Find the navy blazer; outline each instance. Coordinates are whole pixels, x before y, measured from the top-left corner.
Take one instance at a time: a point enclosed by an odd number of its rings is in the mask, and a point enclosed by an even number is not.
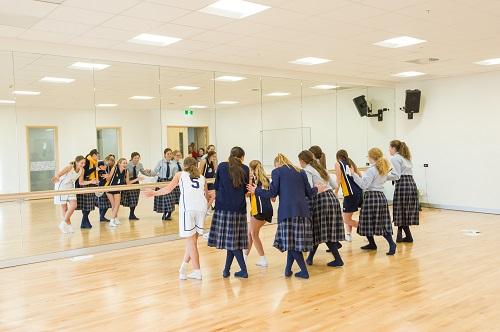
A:
[[[309,204],[307,198],[312,198],[318,191],[317,187],[311,189],[306,173],[301,169],[299,173],[293,167],[282,166],[273,170],[271,175],[272,179],[269,190],[258,188],[256,189],[255,194],[260,197],[269,198],[279,196],[278,220],[281,221],[285,219],[296,217],[310,217]]]
[[[229,166],[228,162],[222,162],[218,167],[216,174],[216,177],[214,185],[216,192],[215,210],[234,212],[245,214],[247,213],[246,198],[247,189],[246,186],[248,184],[249,174],[249,169],[247,165],[242,165],[244,173],[244,178],[242,186],[235,188],[229,175]]]

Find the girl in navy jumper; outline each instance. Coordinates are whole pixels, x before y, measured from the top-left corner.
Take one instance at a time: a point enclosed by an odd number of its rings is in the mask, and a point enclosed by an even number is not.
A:
[[[308,279],[309,276],[302,252],[310,251],[313,247],[313,238],[310,214],[308,204],[306,197],[311,198],[319,191],[324,192],[325,186],[317,186],[320,188],[311,188],[307,179],[306,173],[292,164],[287,157],[279,153],[274,162],[276,168],[272,172],[272,180],[269,190],[265,190],[254,185],[249,185],[248,187],[251,193],[255,193],[257,197],[269,198],[279,196],[278,221],[278,226],[274,242],[274,246],[282,252],[287,251],[287,261],[285,269],[285,276],[289,278],[292,274],[291,268],[295,260],[299,266],[301,271],[295,274],[296,277]]]
[[[250,198],[251,208],[250,212],[251,216],[248,237],[249,244],[248,249],[245,254],[248,255],[253,243],[260,257],[256,264],[258,266],[267,267],[268,263],[264,251],[259,235],[260,229],[264,226],[266,222],[271,223],[273,215],[273,209],[270,198],[257,197],[255,194],[251,194]],[[253,160],[249,163],[250,171],[250,185],[256,185],[258,188],[269,189],[269,180],[261,162],[257,160]]]
[[[224,278],[229,277],[232,260],[236,257],[241,270],[235,273],[235,277],[247,278],[248,274],[243,254],[243,249],[248,249],[247,222],[247,215],[246,196],[247,190],[246,186],[249,180],[249,168],[243,162],[245,153],[241,147],[232,147],[228,162],[222,162],[218,167],[214,186],[216,191],[215,211],[213,217],[208,240],[208,246],[227,250],[226,264],[223,273]]]

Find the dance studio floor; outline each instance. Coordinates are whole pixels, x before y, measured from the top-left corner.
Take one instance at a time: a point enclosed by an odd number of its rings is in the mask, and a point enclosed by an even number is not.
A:
[[[380,237],[378,252],[362,252],[359,248],[365,241],[356,235],[352,243],[345,243],[341,253],[347,265],[335,270],[324,265],[332,258],[320,247],[309,281],[283,277],[284,255],[271,247],[276,225],[263,228],[263,238],[270,264],[267,269],[255,267],[256,252],[249,257],[249,279],[221,279],[224,252],[207,247],[205,239],[200,241],[203,281],[179,281],[177,272],[183,251],[183,241],[176,241],[103,253],[80,259],[66,259],[0,270],[0,331],[296,331],[498,331],[500,327],[500,260],[497,231],[500,224],[500,216],[427,209],[422,214],[422,225],[414,230],[415,244],[400,244],[394,257],[385,256],[386,244]],[[480,234],[463,232],[470,229],[479,230]]]

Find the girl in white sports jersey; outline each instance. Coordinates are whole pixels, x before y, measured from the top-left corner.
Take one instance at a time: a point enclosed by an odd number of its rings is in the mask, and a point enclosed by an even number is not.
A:
[[[158,191],[150,191],[145,193],[146,197],[150,197],[167,194],[173,191],[175,187],[179,186],[180,190],[179,209],[179,236],[187,239],[185,255],[179,271],[179,277],[181,280],[192,279],[202,280],[202,276],[200,268],[199,257],[197,242],[198,236],[203,234],[204,222],[207,209],[207,190],[205,178],[200,173],[198,168],[196,159],[190,157],[186,157],[183,164],[184,170],[176,173],[170,183],[165,187]],[[188,265],[191,260],[194,269],[192,273],[187,274]]]

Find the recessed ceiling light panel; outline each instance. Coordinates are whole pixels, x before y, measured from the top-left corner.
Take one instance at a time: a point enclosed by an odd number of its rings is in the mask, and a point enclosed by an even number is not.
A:
[[[133,38],[128,40],[128,42],[133,43],[154,46],[166,46],[180,41],[183,39],[174,37],[159,35],[153,34],[143,33],[138,35]]]
[[[76,62],[71,65],[68,68],[80,70],[93,70],[97,71],[105,69],[109,67],[110,67],[110,65],[97,63],[77,62]]]
[[[293,64],[304,65],[317,65],[333,61],[331,60],[322,58],[314,57],[304,57],[306,58],[302,58],[291,61],[289,63]]]
[[[494,58],[490,59],[484,60],[477,62],[474,63],[476,64],[485,66],[498,65],[500,64],[500,58]]]
[[[235,82],[243,80],[247,79],[245,78],[247,77],[236,76],[232,76],[227,75],[223,76],[220,76],[215,78],[215,81],[228,82]]]
[[[133,96],[128,99],[135,100],[151,100],[155,98],[155,97],[150,96],[146,96],[136,95],[138,96]]]
[[[14,100],[8,100],[0,99],[0,104],[14,104],[17,102]]]
[[[240,103],[237,101],[221,101],[216,104],[225,105],[232,105]]]
[[[272,96],[276,97],[287,96],[291,94],[287,92],[272,92],[265,95],[268,96]]]
[[[391,76],[403,78],[411,77],[415,77],[419,76],[426,75],[426,73],[415,71],[405,71],[407,72],[396,73],[398,74],[394,74]]]
[[[42,82],[52,83],[63,84],[67,84],[71,83],[75,81],[75,79],[71,78],[54,77],[50,77],[46,76],[39,80]]]
[[[203,105],[190,105],[189,108],[194,109],[204,109],[208,107],[204,105]]]
[[[42,92],[34,91],[20,90],[16,90],[12,92],[15,95],[34,96],[42,94],[40,93]]]
[[[185,91],[192,91],[200,89],[199,87],[193,86],[189,86],[181,85],[179,86],[175,86],[171,88],[172,90]]]
[[[332,90],[338,88],[339,86],[328,84],[319,84],[321,85],[312,86],[311,89],[326,90]]]
[[[403,47],[410,46],[426,42],[426,40],[424,40],[412,37],[406,36],[399,36],[401,37],[397,37],[385,40],[375,43],[374,44],[374,45],[383,47],[392,48],[398,48]]]
[[[219,0],[206,7],[202,8],[200,12],[237,19],[240,19],[259,13],[272,7],[248,1],[240,0]]]
[[[118,104],[110,103],[99,103],[101,104],[96,104],[96,107],[114,107],[118,106]]]

